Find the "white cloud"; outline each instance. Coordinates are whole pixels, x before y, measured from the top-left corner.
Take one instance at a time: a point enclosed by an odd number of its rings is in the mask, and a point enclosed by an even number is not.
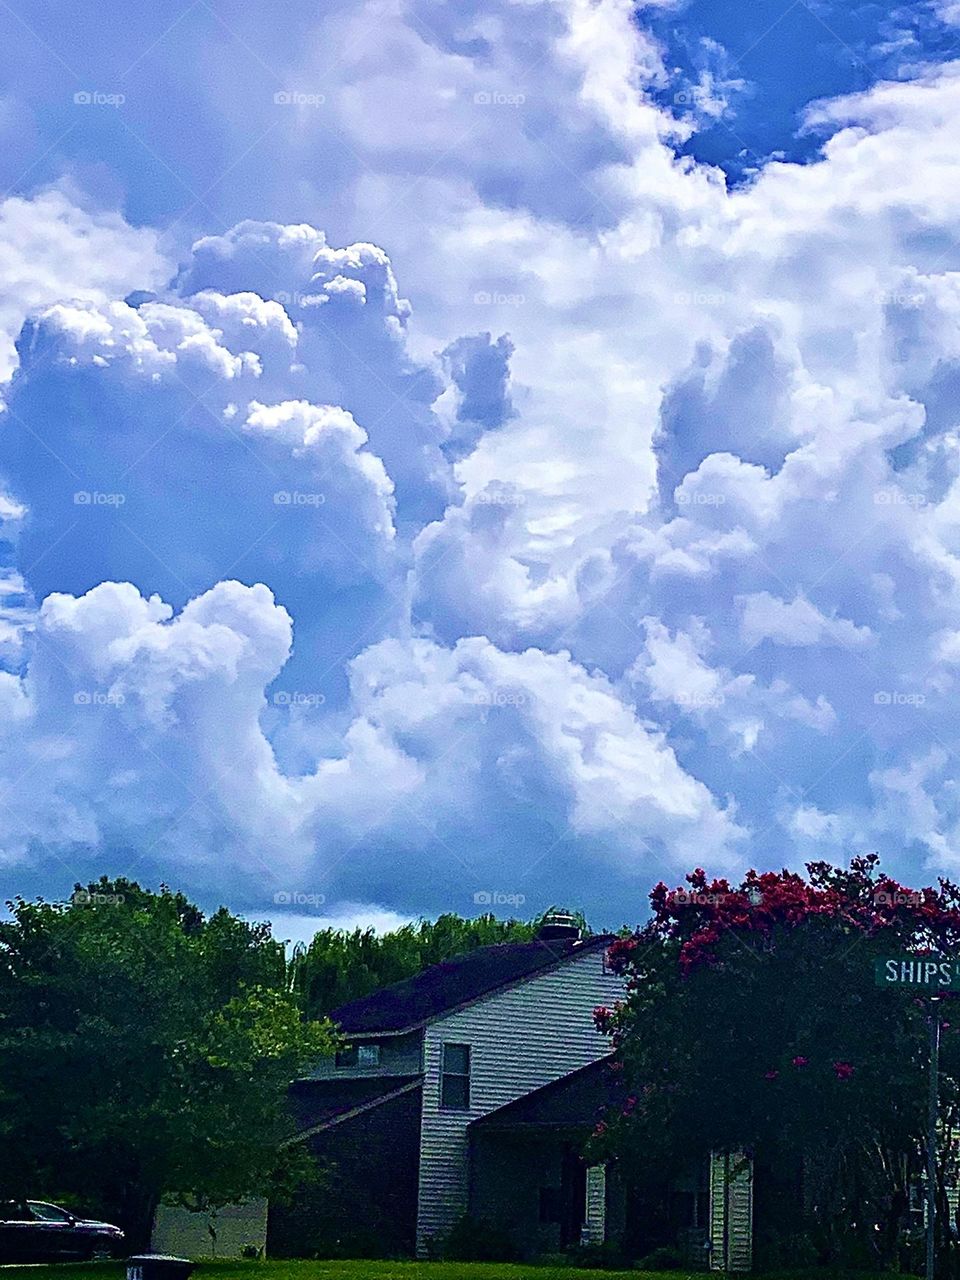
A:
[[[61,299],[100,301],[122,295],[134,288],[149,288],[166,278],[170,268],[159,252],[156,231],[130,227],[117,213],[92,211],[77,202],[67,190],[51,189],[28,198],[8,195],[0,205],[0,381],[7,379],[17,365],[13,344],[26,317],[31,311]]]
[[[384,835],[412,847],[433,844],[433,826],[479,822],[488,802],[489,770],[499,775],[507,805],[550,807],[560,830],[601,841],[613,863],[623,859],[637,871],[663,860],[682,863],[698,851],[728,862],[743,834],[730,810],[716,805],[706,787],[684,771],[661,733],[641,722],[602,677],[590,675],[564,654],[504,653],[484,639],[466,639],[450,650],[424,641],[384,641],[351,662],[352,715],[339,750],[297,776],[282,771],[260,723],[268,708],[265,690],[288,659],[292,641],[291,619],[266,588],[224,581],[176,613],[156,596],[146,599],[130,584],[104,583],[82,596],[50,595],[39,612],[35,645],[25,677],[2,691],[17,709],[0,740],[0,767],[21,782],[8,806],[1,851],[6,859],[22,857],[38,831],[48,846],[77,857],[77,846],[133,840],[141,850],[212,869],[225,857],[245,876],[286,889],[309,872],[323,894],[344,848],[355,850],[336,882],[359,885]],[[313,851],[321,837],[332,853],[329,867]]]
[[[192,820],[198,857],[250,846],[315,865],[345,859],[343,894],[390,909],[433,887],[435,867],[517,851],[534,823],[575,840],[576,883],[595,890],[595,867],[641,870],[653,861],[773,859],[871,832],[949,862],[956,816],[948,770],[923,748],[924,733],[957,747],[950,696],[960,627],[960,486],[955,409],[960,343],[960,161],[955,144],[960,72],[954,63],[809,109],[806,124],[826,138],[822,154],[804,165],[773,162],[732,193],[720,172],[677,157],[674,146],[691,128],[650,101],[668,77],[659,50],[627,0],[468,3],[332,8],[295,54],[290,83],[313,84],[337,48],[323,129],[299,116],[275,136],[289,167],[266,168],[263,206],[318,208],[359,240],[336,248],[314,227],[252,221],[197,242],[173,289],[133,309],[117,301],[126,281],[49,291],[46,277],[22,309],[39,308],[10,405],[29,427],[2,442],[26,588],[85,600],[94,581],[127,577],[174,606],[160,618],[116,588],[90,605],[47,604],[48,642],[65,654],[73,626],[97,654],[105,600],[133,631],[96,660],[130,696],[125,713],[178,776],[209,787],[217,754],[248,742],[258,764],[236,798],[223,781],[216,818]],[[26,685],[4,683],[2,697],[32,724],[29,751],[52,762],[39,831],[103,842],[174,812],[157,773],[139,797],[133,765],[105,769],[138,803],[107,797],[88,763],[112,743],[81,736],[69,768],[61,762],[42,682],[56,680],[36,651]],[[233,576],[268,583],[296,622],[296,650],[234,615],[240,587],[193,606]],[[461,341],[502,355],[490,368],[491,420],[465,424]],[[67,550],[55,540],[76,516],[73,492],[117,485],[127,497],[119,523],[80,524]],[[330,699],[313,718],[262,699],[271,678]],[[333,128],[361,158],[342,185],[321,150]],[[324,495],[300,521],[277,521],[276,491]],[[722,67],[703,79],[708,112],[723,109]],[[29,624],[29,605],[10,587],[11,629]],[[223,131],[260,126],[218,105]],[[769,813],[770,776],[791,793]],[[795,796],[816,777],[830,794]],[[224,723],[209,709],[227,687]]]
[[[788,603],[765,592],[745,596],[741,601],[743,610],[741,631],[746,644],[753,645],[764,639],[770,639],[780,645],[803,646],[836,644],[859,647],[869,643],[872,637],[869,627],[857,626],[848,619],[826,616],[812,603],[801,595]]]

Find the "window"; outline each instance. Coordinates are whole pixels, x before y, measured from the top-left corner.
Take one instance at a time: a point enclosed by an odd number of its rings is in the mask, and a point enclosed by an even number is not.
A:
[[[381,1059],[381,1046],[377,1044],[361,1044],[352,1046],[337,1052],[335,1061],[336,1067],[342,1069],[359,1067],[366,1069],[379,1066]]]
[[[56,1223],[69,1222],[70,1216],[67,1212],[54,1205],[41,1202],[30,1202],[29,1206],[34,1220]]]
[[[442,1050],[440,1108],[454,1110],[470,1110],[470,1046],[461,1044],[444,1043]]]
[[[25,1201],[5,1201],[0,1204],[0,1222],[23,1222],[32,1220],[32,1214]]]

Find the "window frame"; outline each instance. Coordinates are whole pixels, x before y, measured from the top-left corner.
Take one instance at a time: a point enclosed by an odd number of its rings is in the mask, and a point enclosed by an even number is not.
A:
[[[443,1041],[441,1047],[441,1053],[439,1087],[439,1109],[445,1111],[469,1112],[471,1108],[471,1092],[472,1050],[469,1044],[461,1042],[451,1042]],[[463,1051],[466,1070],[451,1070],[447,1061],[449,1049]],[[446,1087],[447,1081],[463,1085],[463,1101],[452,1102],[447,1098]]]
[[[381,1050],[381,1045],[378,1043],[361,1043],[356,1046],[357,1050],[357,1066],[361,1068],[367,1069],[380,1066],[382,1061]],[[365,1055],[368,1060],[364,1061]]]
[[[382,1046],[378,1043],[357,1042],[337,1051],[335,1057],[335,1069],[340,1070],[367,1069],[378,1067],[382,1064],[381,1051]],[[373,1055],[372,1060],[363,1061],[364,1053]]]

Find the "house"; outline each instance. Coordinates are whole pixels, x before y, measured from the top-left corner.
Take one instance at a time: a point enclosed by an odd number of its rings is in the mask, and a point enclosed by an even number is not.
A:
[[[272,1203],[259,1228],[243,1205],[228,1236],[259,1242],[266,1228],[266,1252],[272,1256],[430,1256],[460,1223],[507,1242],[529,1259],[577,1245],[623,1242],[637,1255],[663,1245],[686,1244],[689,1261],[722,1270],[750,1270],[754,1181],[749,1160],[727,1154],[695,1163],[684,1178],[653,1183],[640,1194],[619,1184],[616,1169],[587,1163],[583,1148],[607,1105],[618,1099],[618,1076],[611,1070],[610,1043],[594,1029],[593,1010],[623,996],[623,982],[605,963],[610,936],[581,937],[572,919],[549,916],[535,941],[492,945],[458,956],[332,1012],[349,1045],[290,1088],[295,1131],[289,1140],[308,1151],[319,1174],[289,1201]],[[168,1210],[158,1225],[164,1245],[176,1253],[178,1239],[201,1239],[210,1225],[179,1219]],[[220,1253],[226,1252],[226,1232],[220,1230]]]
[[[350,1046],[294,1086],[291,1097],[298,1128],[295,1142],[306,1144],[321,1170],[320,1180],[287,1205],[271,1205],[267,1252],[275,1255],[430,1255],[464,1218],[504,1238],[527,1257],[621,1237],[630,1230],[630,1197],[603,1165],[588,1165],[582,1149],[617,1087],[607,1041],[594,1027],[593,1010],[622,996],[623,982],[605,964],[611,936],[583,937],[569,917],[548,918],[536,941],[488,946],[456,957],[333,1012]],[[704,1241],[712,1239],[711,1266],[733,1270],[749,1269],[750,1167],[717,1156],[694,1176],[691,1191],[672,1191],[666,1230],[693,1221]]]
[[[583,1074],[609,1056],[609,1042],[594,1029],[593,1010],[620,997],[623,983],[604,964],[610,937],[583,937],[570,919],[548,919],[536,941],[503,943],[470,951],[332,1012],[352,1047],[318,1066],[312,1079],[299,1081],[292,1091],[302,1139],[335,1180],[312,1202],[270,1212],[269,1252],[310,1252],[305,1216],[311,1216],[325,1238],[323,1248],[362,1249],[374,1219],[380,1252],[428,1252],[466,1215],[501,1224],[537,1253],[604,1236],[603,1169],[587,1170],[579,1150],[596,1119],[596,1099],[579,1090],[580,1122],[572,1125],[552,1087],[566,1081],[575,1090]]]

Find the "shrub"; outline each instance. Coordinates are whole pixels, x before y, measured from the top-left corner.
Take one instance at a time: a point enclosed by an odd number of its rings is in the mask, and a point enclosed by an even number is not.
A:
[[[492,1262],[515,1261],[520,1254],[509,1234],[485,1220],[462,1215],[441,1246],[440,1254],[445,1260]]]
[[[682,1250],[677,1246],[661,1246],[637,1261],[636,1266],[637,1270],[652,1271],[661,1271],[682,1270],[685,1266]]]
[[[786,1233],[770,1230],[758,1235],[756,1243],[756,1265],[759,1270],[769,1270],[773,1271],[803,1269],[815,1267],[821,1262],[820,1252],[811,1236],[805,1232]]]
[[[577,1245],[567,1250],[564,1260],[568,1266],[580,1268],[617,1269],[626,1264],[622,1249],[611,1240],[600,1244]]]

